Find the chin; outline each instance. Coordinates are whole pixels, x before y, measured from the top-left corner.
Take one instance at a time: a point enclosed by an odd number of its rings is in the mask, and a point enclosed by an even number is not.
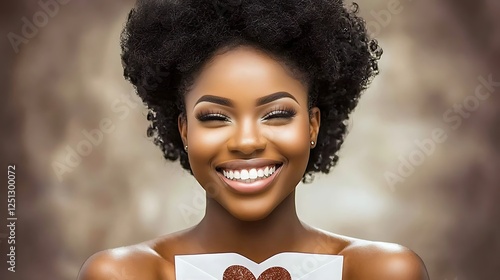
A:
[[[269,205],[265,205],[266,203],[255,201],[257,202],[251,203],[243,203],[236,205],[228,205],[228,207],[225,207],[226,209],[232,216],[241,221],[248,222],[253,222],[262,220],[266,218],[273,212],[276,207],[273,207]]]
[[[270,213],[265,213],[267,212],[262,213],[258,213],[252,212],[254,213],[231,213],[235,218],[243,222],[256,222],[264,219],[269,216]]]

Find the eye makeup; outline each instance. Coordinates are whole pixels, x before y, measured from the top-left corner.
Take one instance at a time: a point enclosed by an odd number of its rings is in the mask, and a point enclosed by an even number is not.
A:
[[[218,121],[228,122],[230,121],[229,117],[225,115],[222,111],[202,110],[201,110],[196,114],[195,118],[201,122]]]
[[[282,107],[278,107],[273,109],[262,117],[262,120],[282,119],[289,119],[293,118],[296,114],[297,113],[295,109],[291,108]]]
[[[273,109],[266,113],[261,119],[263,121],[268,121],[276,119],[290,119],[294,117],[297,113],[295,109],[291,108],[287,108],[283,106],[281,106]],[[212,110],[200,110],[195,116],[198,121],[203,122],[215,121],[228,122],[230,121],[230,118],[221,111],[220,110],[216,111]]]

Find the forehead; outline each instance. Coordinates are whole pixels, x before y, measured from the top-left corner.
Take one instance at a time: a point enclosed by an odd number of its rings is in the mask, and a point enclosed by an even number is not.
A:
[[[286,65],[265,53],[249,46],[239,46],[237,47],[215,55],[203,68],[194,82],[191,92],[187,95],[201,95],[205,94],[237,96],[249,93],[256,97],[279,91],[286,91],[298,95],[304,95],[303,98],[307,99],[307,88],[301,81],[294,77]]]

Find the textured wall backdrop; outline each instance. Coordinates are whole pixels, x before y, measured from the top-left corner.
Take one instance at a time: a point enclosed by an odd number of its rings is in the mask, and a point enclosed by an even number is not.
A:
[[[352,117],[349,135],[342,150],[339,164],[330,175],[317,176],[313,184],[298,185],[298,210],[302,219],[315,226],[338,233],[362,238],[400,243],[413,249],[425,260],[432,279],[484,280],[497,278],[500,273],[500,56],[500,2],[492,0],[463,1],[358,0],[371,34],[377,37],[385,52],[379,66],[381,73],[366,92]],[[6,262],[8,229],[0,224],[1,279],[75,279],[81,264],[95,251],[135,243],[190,226],[200,220],[203,214],[203,193],[195,180],[180,168],[179,163],[165,163],[160,152],[146,136],[145,108],[134,95],[132,87],[124,81],[119,56],[119,35],[127,14],[135,1],[26,0],[0,2],[1,67],[0,72],[1,149],[0,167],[5,175],[8,164],[16,164],[17,174],[16,273],[7,272]],[[0,221],[7,223],[7,185],[2,183]],[[75,151],[84,152],[84,156],[74,156]],[[44,8],[40,3],[53,3]]]

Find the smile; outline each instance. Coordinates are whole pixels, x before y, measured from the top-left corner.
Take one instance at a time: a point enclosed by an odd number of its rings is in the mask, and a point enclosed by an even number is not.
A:
[[[283,164],[278,162],[258,160],[253,161],[249,160],[250,161],[238,161],[225,164],[216,168],[217,173],[222,180],[230,189],[238,193],[242,193],[247,194],[260,192],[266,189],[274,180],[279,172],[281,171]]]
[[[276,171],[277,167],[276,164],[272,166],[267,166],[264,168],[240,169],[242,170],[222,170],[223,175],[228,179],[242,182],[249,183],[269,177]]]

